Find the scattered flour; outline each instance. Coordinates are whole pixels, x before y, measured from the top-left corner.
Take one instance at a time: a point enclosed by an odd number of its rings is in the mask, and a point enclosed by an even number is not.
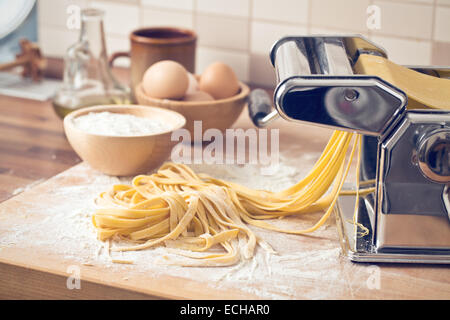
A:
[[[12,191],[11,195],[14,196],[31,189],[32,188],[37,185],[43,182],[45,180],[43,179],[39,179],[23,187],[16,188],[16,189]]]
[[[114,136],[135,136],[151,134],[167,131],[170,127],[159,120],[135,116],[130,114],[123,114],[107,112],[91,112],[89,113],[75,118],[73,121],[76,127],[91,134]]]
[[[168,266],[163,263],[163,256],[175,256],[165,246],[141,251],[108,253],[109,242],[104,243],[97,240],[95,229],[91,221],[92,214],[96,207],[94,200],[99,193],[108,190],[115,183],[129,183],[131,179],[106,176],[94,171],[87,164],[83,163],[52,179],[61,179],[61,184],[65,186],[51,190],[52,205],[48,206],[48,194],[35,193],[31,202],[24,204],[13,214],[8,211],[8,216],[15,216],[14,222],[0,221],[0,248],[9,246],[45,248],[51,252],[83,265],[94,265],[126,271],[127,280],[131,272],[142,272],[143,276],[152,277],[164,274],[203,281],[210,287],[235,289],[267,299],[303,298],[321,299],[336,295],[336,291],[319,289],[314,284],[319,280],[332,288],[345,286],[344,280],[340,275],[342,267],[342,260],[336,230],[328,227],[333,223],[332,219],[314,235],[315,239],[252,228],[258,236],[265,240],[276,250],[278,254],[270,254],[258,246],[253,259],[245,260],[234,266],[209,268]],[[281,190],[299,181],[307,172],[310,167],[302,168],[297,165],[302,161],[301,156],[291,162],[282,156],[278,171],[271,176],[261,176],[256,166],[192,165],[193,170],[213,175],[218,178],[234,181],[256,189]],[[303,228],[315,222],[319,216],[309,217],[304,222],[293,221],[293,227]],[[126,261],[132,261],[133,264],[114,264],[111,258]],[[25,217],[32,217],[37,221],[22,223]],[[300,292],[296,284],[300,284],[304,291]],[[0,210],[0,218],[7,215]],[[29,190],[28,199],[34,191]],[[279,223],[286,223],[286,218]]]

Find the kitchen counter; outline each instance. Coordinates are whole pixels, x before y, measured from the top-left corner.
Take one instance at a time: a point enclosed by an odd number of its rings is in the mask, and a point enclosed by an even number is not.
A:
[[[118,299],[179,298],[215,298],[220,299],[234,298],[241,299],[262,297],[255,293],[249,294],[236,289],[221,290],[205,287],[192,281],[186,283],[178,282],[171,278],[145,279],[131,276],[126,279],[117,279],[114,272],[108,273],[88,265],[84,266],[82,271],[88,278],[83,284],[83,290],[67,290],[65,286],[67,277],[63,268],[55,267],[58,263],[58,257],[50,256],[40,259],[35,251],[27,250],[19,255],[11,249],[0,248],[0,298],[49,298],[53,299],[94,298]],[[50,102],[39,102],[23,99],[0,96],[0,202],[29,191],[53,176],[82,162],[71,148],[65,138],[61,120],[54,114]],[[292,298],[324,297],[334,299],[450,299],[450,267],[436,265],[356,264],[349,261],[343,256],[334,261],[337,265],[337,278],[333,280],[336,287],[320,278],[310,278],[310,274],[304,273],[306,281],[293,283],[289,291]],[[307,149],[316,154],[321,151],[330,134],[329,130],[308,126],[283,123],[280,127],[280,149],[296,147],[300,150]],[[333,250],[339,250],[335,234],[335,225],[326,226],[326,235],[333,235],[327,243],[333,245]],[[245,128],[253,127],[244,111],[235,126]],[[298,237],[300,247],[308,242],[319,241],[320,237]],[[318,259],[315,271],[322,270],[327,262]],[[183,286],[184,293],[181,295],[179,286]]]
[[[66,140],[61,120],[55,114],[50,102],[43,102],[0,95],[0,202],[5,200],[73,166],[81,161]]]

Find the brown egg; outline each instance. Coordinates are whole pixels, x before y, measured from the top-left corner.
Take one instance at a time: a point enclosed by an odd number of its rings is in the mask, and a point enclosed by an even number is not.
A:
[[[177,62],[169,60],[164,60],[156,63],[149,67],[144,74],[142,82],[144,92],[151,97],[163,99],[179,99],[183,98],[187,90],[189,83],[188,73],[184,67]]]
[[[188,72],[188,76],[189,82],[188,87],[186,93],[186,95],[190,93],[193,93],[199,91],[198,85],[198,81],[195,76],[191,73]]]
[[[213,101],[214,99],[211,95],[205,92],[201,91],[194,91],[196,92],[187,93],[183,99],[185,101]]]
[[[240,87],[238,79],[231,67],[221,62],[215,62],[207,67],[205,71],[201,75],[199,83],[199,89],[210,94],[214,99],[222,99],[230,97],[236,95],[238,92]]]

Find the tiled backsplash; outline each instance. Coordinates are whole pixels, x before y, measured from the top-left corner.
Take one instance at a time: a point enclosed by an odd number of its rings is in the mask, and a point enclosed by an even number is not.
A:
[[[82,8],[89,6],[105,9],[105,27],[109,52],[129,50],[129,33],[138,27],[151,26],[177,26],[196,30],[199,37],[197,52],[197,72],[201,72],[211,62],[221,60],[232,66],[241,80],[255,84],[267,86],[274,86],[274,72],[269,61],[269,49],[276,40],[285,35],[324,34],[362,34],[386,49],[391,60],[404,65],[450,65],[450,0],[190,0],[39,0],[39,42],[44,53],[51,56],[62,56],[68,46],[77,40],[78,30],[68,30],[66,23],[69,16],[67,9],[70,5],[77,5]],[[128,61],[117,62],[124,64]]]

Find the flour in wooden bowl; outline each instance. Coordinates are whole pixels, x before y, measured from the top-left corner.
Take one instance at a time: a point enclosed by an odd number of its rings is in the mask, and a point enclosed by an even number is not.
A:
[[[79,116],[73,119],[74,125],[79,129],[92,134],[111,136],[137,136],[154,134],[163,132],[171,129],[168,125],[157,119],[153,119],[144,117],[140,117],[130,114],[115,113],[106,111],[102,112],[91,112],[85,115]]]

